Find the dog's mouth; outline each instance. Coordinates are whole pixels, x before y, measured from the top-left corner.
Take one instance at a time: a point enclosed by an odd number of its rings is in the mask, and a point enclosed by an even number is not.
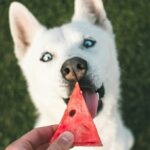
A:
[[[105,89],[103,84],[98,88],[96,89],[94,85],[89,82],[80,81],[79,83],[80,87],[83,92],[83,95],[89,111],[93,119],[98,113],[99,113],[103,105],[102,100],[103,96],[104,98],[105,93]],[[68,104],[68,102],[70,98],[64,98],[65,103]],[[72,89],[74,88],[69,88]]]

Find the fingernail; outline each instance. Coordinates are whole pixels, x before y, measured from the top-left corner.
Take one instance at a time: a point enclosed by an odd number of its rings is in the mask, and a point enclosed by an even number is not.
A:
[[[72,133],[71,132],[65,131],[63,134],[62,132],[61,139],[66,143],[70,142],[69,143],[71,142],[72,143],[74,139],[74,137]]]

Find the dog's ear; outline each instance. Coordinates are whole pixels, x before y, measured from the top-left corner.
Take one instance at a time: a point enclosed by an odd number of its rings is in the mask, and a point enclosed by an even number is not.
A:
[[[72,20],[75,21],[81,21],[85,20],[90,22],[92,23],[100,26],[109,32],[112,32],[112,26],[108,18],[107,17],[103,4],[102,0],[75,0],[75,10]]]
[[[27,49],[30,45],[33,40],[34,37],[37,32],[42,26],[29,11],[27,8],[18,2],[15,2],[11,3],[9,11],[9,18],[11,34],[12,35],[15,46],[15,52],[18,59],[21,59],[24,55]]]

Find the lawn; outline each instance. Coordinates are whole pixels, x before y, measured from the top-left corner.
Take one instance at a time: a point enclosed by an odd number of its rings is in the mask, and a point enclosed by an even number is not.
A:
[[[116,37],[117,45],[122,76],[121,75],[122,86],[121,84],[122,90],[121,106],[123,117],[127,126],[131,129],[135,137],[135,145],[133,150],[150,150],[150,101],[150,52],[150,14],[150,0],[104,0],[105,6],[109,17],[113,24]],[[11,141],[19,137],[28,130],[32,129],[36,118],[37,114],[26,89],[26,83],[20,69],[17,64],[17,61],[14,55],[12,39],[11,38],[8,23],[8,10],[11,0],[0,0],[0,150],[3,150],[6,145]],[[44,0],[40,1],[34,0],[19,0],[24,4],[37,16],[41,23],[46,24],[47,27],[51,27],[60,25],[70,19],[73,12],[73,0]]]

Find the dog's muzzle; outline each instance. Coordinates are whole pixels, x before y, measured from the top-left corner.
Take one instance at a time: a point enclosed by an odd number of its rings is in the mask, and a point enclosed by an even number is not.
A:
[[[76,81],[78,81],[81,89],[83,91],[83,95],[90,113],[93,118],[96,116],[101,109],[102,107],[102,103],[101,99],[104,95],[105,92],[103,84],[100,88],[96,89],[92,82],[86,77],[86,75],[88,68],[87,62],[83,59],[78,57],[73,57],[73,58],[66,60],[62,66],[61,71],[62,75],[66,81],[67,81],[69,85],[69,89],[68,89],[70,94],[72,92]],[[68,104],[69,98],[63,100]]]

